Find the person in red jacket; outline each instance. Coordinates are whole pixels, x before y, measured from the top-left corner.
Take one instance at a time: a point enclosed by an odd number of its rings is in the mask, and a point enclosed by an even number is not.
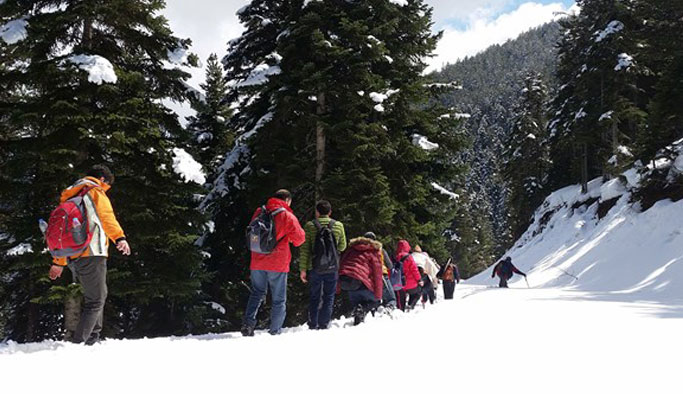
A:
[[[287,280],[291,259],[290,243],[297,247],[305,242],[305,233],[290,206],[292,201],[291,192],[281,189],[275,193],[273,197],[268,200],[265,207],[268,212],[273,212],[280,210],[274,217],[275,231],[278,242],[271,253],[265,254],[251,252],[250,276],[251,282],[251,293],[247,305],[241,332],[243,336],[253,336],[256,323],[256,318],[259,308],[265,297],[268,287],[270,287],[272,304],[269,334],[276,335],[280,333],[286,314],[286,300]],[[261,212],[261,208],[258,208],[252,217],[252,222]]]
[[[423,284],[421,280],[421,276],[418,270],[415,262],[412,256],[409,255],[411,248],[407,240],[399,240],[397,247],[396,261],[403,261],[403,271],[405,278],[405,284],[403,287],[409,297],[406,307],[406,310],[413,309],[421,296],[421,287]]]
[[[507,256],[504,260],[501,260],[494,268],[492,274],[492,278],[496,275],[500,278],[499,285],[500,288],[508,288],[508,280],[512,277],[514,273],[524,276],[526,278],[527,275],[515,267],[512,263],[511,257]]]
[[[381,303],[383,291],[382,244],[369,238],[360,237],[351,240],[340,261],[339,278],[339,289],[347,291],[351,303],[353,307],[354,325],[360,325],[368,311],[374,311]]]

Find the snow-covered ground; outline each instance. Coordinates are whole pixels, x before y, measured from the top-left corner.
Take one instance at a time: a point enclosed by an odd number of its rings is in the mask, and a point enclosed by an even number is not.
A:
[[[194,337],[135,340],[109,340],[91,347],[49,342],[26,345],[1,345],[0,350],[0,388],[3,393],[110,393],[133,392],[177,393],[235,392],[266,393],[443,393],[447,392],[490,393],[502,391],[514,393],[679,393],[678,359],[683,349],[680,334],[683,330],[683,306],[635,302],[603,301],[589,293],[552,289],[525,289],[516,284],[507,290],[474,285],[458,286],[455,300],[442,301],[416,313],[370,318],[362,326],[315,331],[295,327],[276,337],[261,333],[250,339],[235,333]]]
[[[34,344],[0,343],[0,390],[4,393],[42,392],[85,393],[157,392],[162,393],[247,392],[342,393],[490,393],[502,391],[516,393],[680,393],[679,358],[683,351],[683,232],[683,202],[661,201],[646,212],[629,203],[629,185],[593,181],[587,195],[580,195],[578,187],[569,187],[552,194],[536,216],[537,220],[509,253],[517,267],[529,273],[530,290],[519,276],[512,280],[510,289],[495,289],[490,269],[457,287],[454,300],[443,300],[409,314],[379,315],[356,327],[344,327],[350,320],[336,321],[329,331],[310,331],[303,327],[290,328],[276,337],[260,332],[251,339],[232,333],[192,337],[133,340],[108,340],[91,348],[53,341]],[[601,221],[597,217],[598,203],[615,197],[619,199]],[[632,173],[626,178],[638,182]]]

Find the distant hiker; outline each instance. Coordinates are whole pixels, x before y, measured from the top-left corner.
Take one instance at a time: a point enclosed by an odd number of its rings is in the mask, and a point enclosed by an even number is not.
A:
[[[383,289],[382,266],[382,244],[367,237],[360,237],[351,240],[347,249],[341,257],[339,275],[339,289],[346,291],[353,308],[354,325],[360,324],[368,312],[373,312],[380,305]]]
[[[439,266],[434,260],[427,252],[423,251],[419,244],[414,247],[414,252],[411,254],[418,268],[423,267],[424,271],[429,277],[433,286],[433,289],[436,290],[438,286],[438,280],[437,275],[439,271]]]
[[[327,329],[331,318],[338,278],[339,262],[339,254],[345,250],[347,245],[344,226],[341,221],[336,221],[330,218],[332,210],[331,204],[327,201],[322,200],[317,203],[315,215],[316,219],[307,223],[304,228],[305,232],[305,240],[300,250],[300,278],[305,283],[310,281],[310,295],[308,325],[310,329]]]
[[[435,294],[434,287],[431,280],[430,276],[426,273],[423,267],[418,267],[418,270],[421,276],[421,280],[423,284],[421,288],[421,300],[423,307],[424,307],[427,300],[429,300],[430,304],[433,304],[436,297]]]
[[[508,288],[508,280],[512,277],[514,273],[524,276],[526,278],[526,274],[516,268],[512,263],[511,257],[507,256],[504,260],[501,260],[494,268],[492,274],[492,279],[496,275],[500,278],[499,287],[504,288]]]
[[[103,312],[107,294],[106,274],[109,240],[114,242],[117,249],[124,255],[130,255],[131,250],[124,233],[116,218],[110,201],[106,194],[115,180],[109,168],[103,165],[94,165],[85,177],[62,192],[59,209],[66,207],[60,214],[62,218],[66,217],[67,225],[60,226],[62,220],[52,220],[57,216],[52,215],[45,234],[48,242],[48,246],[53,256],[53,263],[49,272],[50,279],[54,280],[61,276],[64,266],[68,265],[74,276],[82,286],[84,300],[80,319],[71,341],[91,345],[99,341],[103,323]],[[54,237],[65,237],[62,231],[69,229],[72,236],[78,239],[76,229],[87,222],[80,236],[85,243],[83,250],[71,250],[59,249],[50,241]],[[75,209],[68,213],[68,203]]]
[[[251,292],[247,305],[241,332],[245,336],[253,336],[256,323],[256,318],[259,308],[265,297],[268,288],[270,288],[272,304],[271,309],[271,317],[269,333],[275,335],[280,333],[286,314],[287,277],[291,259],[290,243],[298,247],[305,241],[305,234],[297,218],[290,207],[292,201],[291,192],[281,189],[261,207],[256,210],[247,231],[248,242],[251,253],[250,277],[251,281]]]
[[[422,286],[421,278],[413,257],[410,254],[410,244],[405,240],[401,240],[398,242],[397,249],[396,260],[402,263],[402,267],[405,278],[405,283],[403,288],[409,297],[404,309],[409,310],[414,308],[421,296],[421,291],[420,286]]]
[[[395,294],[389,278],[389,274],[394,267],[389,254],[386,249],[382,245],[382,260],[383,282],[383,286],[382,305],[388,308],[392,309],[397,307],[396,295]],[[375,241],[377,240],[376,234],[373,232],[366,232],[364,237]]]
[[[442,280],[444,296],[445,299],[453,299],[453,295],[456,283],[460,283],[461,277],[457,266],[450,258],[446,265],[442,266],[436,276]]]

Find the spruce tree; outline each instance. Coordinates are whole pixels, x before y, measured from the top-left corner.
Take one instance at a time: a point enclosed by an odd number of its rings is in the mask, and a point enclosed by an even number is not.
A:
[[[223,68],[216,55],[212,53],[207,60],[206,73],[206,81],[200,86],[204,94],[195,94],[192,100],[192,107],[196,110],[196,115],[189,118],[188,129],[192,133],[191,152],[203,167],[210,171],[216,170],[220,165],[225,153],[231,149],[234,142],[234,136],[228,124],[233,112],[224,100],[228,92],[228,87],[223,75]]]
[[[0,42],[0,64],[9,66],[0,70],[0,90],[7,93],[0,103],[0,118],[5,126],[0,147],[0,204],[1,212],[0,233],[7,234],[0,246],[0,257],[7,273],[2,280],[11,293],[5,293],[1,304],[8,305],[8,334],[15,339],[24,341],[60,337],[61,306],[31,303],[49,296],[51,284],[45,279],[50,259],[44,252],[44,242],[37,226],[38,217],[46,218],[57,202],[61,190],[83,175],[92,164],[107,164],[114,172],[117,180],[109,194],[134,253],[128,258],[112,253],[109,259],[109,297],[105,312],[105,336],[135,336],[186,333],[202,324],[201,316],[206,308],[198,299],[198,291],[205,276],[198,251],[193,245],[203,221],[193,207],[192,198],[197,189],[176,174],[174,158],[187,138],[174,113],[161,104],[162,99],[184,100],[186,93],[185,81],[190,77],[177,64],[196,65],[196,57],[185,54],[191,42],[174,37],[165,19],[157,14],[165,6],[163,1],[137,0],[112,0],[108,1],[12,1],[0,3],[0,20],[4,23],[20,21],[24,29],[16,40]],[[70,275],[65,269],[65,275],[55,286],[68,285]]]

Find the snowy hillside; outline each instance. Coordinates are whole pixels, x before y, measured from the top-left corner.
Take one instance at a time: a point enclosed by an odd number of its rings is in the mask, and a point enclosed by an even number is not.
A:
[[[639,183],[637,171],[633,169],[623,175],[629,182],[625,186],[618,178],[603,184],[599,178],[589,183],[589,192],[581,196],[579,186],[571,186],[553,193],[537,212],[534,223],[524,235],[508,253],[517,267],[529,274],[528,280],[533,288],[547,288],[560,287],[571,290],[590,291],[592,298],[617,301],[638,300],[659,303],[683,301],[683,205],[683,201],[662,200],[644,212],[640,212],[640,205],[631,203],[631,189]],[[491,268],[468,282],[475,284],[490,283]],[[514,287],[527,287],[520,276],[512,281]],[[679,171],[674,166],[671,171]]]

